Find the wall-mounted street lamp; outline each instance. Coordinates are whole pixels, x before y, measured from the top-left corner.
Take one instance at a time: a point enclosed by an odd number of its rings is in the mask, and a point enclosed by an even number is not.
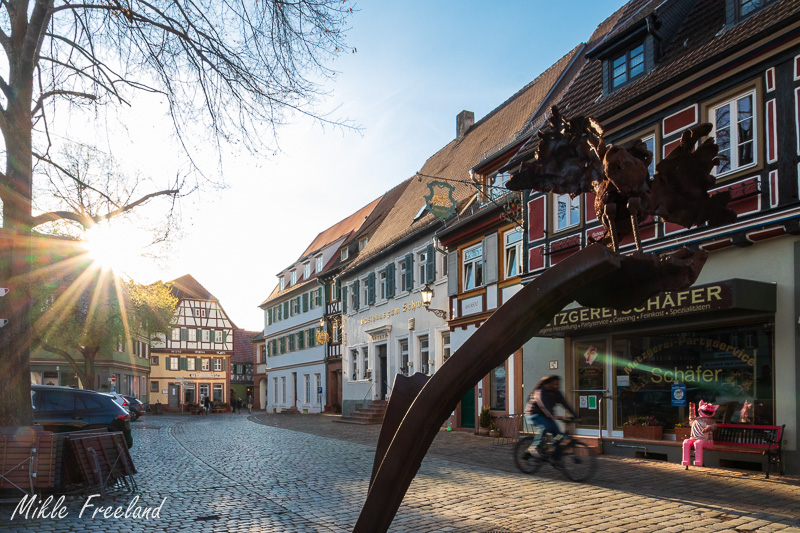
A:
[[[438,317],[443,319],[447,319],[447,313],[445,310],[435,309],[431,309],[430,306],[434,293],[430,285],[426,283],[426,284],[420,292],[423,304],[426,310],[433,313]]]

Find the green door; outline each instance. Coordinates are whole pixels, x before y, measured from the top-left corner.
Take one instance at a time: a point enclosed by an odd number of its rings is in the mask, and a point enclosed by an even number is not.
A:
[[[461,403],[461,414],[460,427],[475,429],[475,389],[471,388],[462,398]]]

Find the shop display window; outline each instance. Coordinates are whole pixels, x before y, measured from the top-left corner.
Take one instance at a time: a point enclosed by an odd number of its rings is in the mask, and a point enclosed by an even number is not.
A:
[[[677,423],[688,423],[689,402],[697,403],[701,400],[720,405],[716,419],[721,423],[774,425],[773,368],[773,327],[771,323],[754,323],[675,333],[615,337],[613,341],[613,355],[615,427],[619,428],[631,418],[652,416],[666,429],[674,428]]]
[[[504,411],[506,410],[506,372],[505,365],[502,365],[495,368],[490,375],[490,409]]]
[[[574,397],[567,397],[568,402],[573,406],[581,420],[581,427],[590,427],[597,428],[600,421],[597,417],[601,416],[602,403],[601,399],[606,388],[606,343],[601,340],[574,342],[572,351],[575,355],[576,381]]]

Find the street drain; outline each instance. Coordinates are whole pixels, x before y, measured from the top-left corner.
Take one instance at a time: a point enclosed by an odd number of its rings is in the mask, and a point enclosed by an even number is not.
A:
[[[198,521],[203,521],[216,520],[220,518],[218,515],[208,515],[210,516],[198,517],[193,520]]]

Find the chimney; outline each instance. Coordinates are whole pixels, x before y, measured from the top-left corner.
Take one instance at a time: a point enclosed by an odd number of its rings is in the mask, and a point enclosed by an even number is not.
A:
[[[457,115],[457,139],[459,140],[463,139],[465,135],[470,128],[474,123],[474,112],[465,110],[464,110]]]

